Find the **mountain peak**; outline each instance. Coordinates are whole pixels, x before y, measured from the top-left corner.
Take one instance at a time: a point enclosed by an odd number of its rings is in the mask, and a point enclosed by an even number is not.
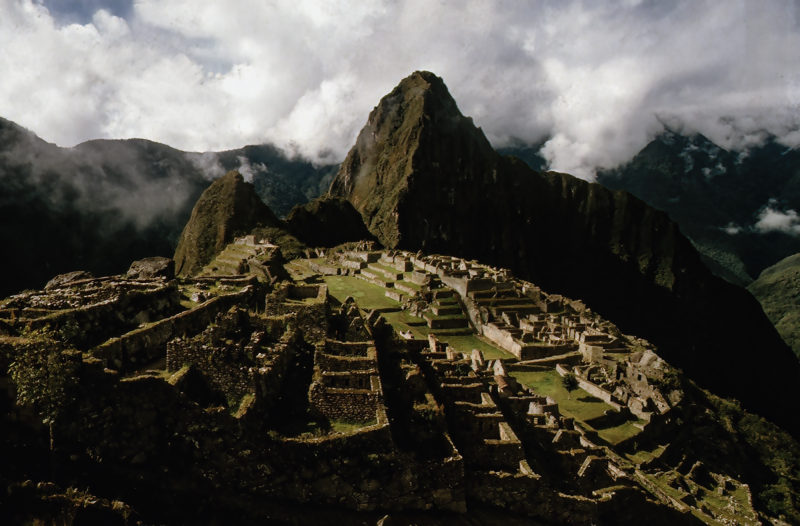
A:
[[[183,275],[191,275],[197,272],[232,241],[237,233],[242,234],[248,233],[257,227],[281,227],[281,222],[258,196],[253,185],[244,181],[243,176],[237,171],[231,171],[218,179],[204,192],[193,209],[191,217],[183,231],[175,253],[176,273]]]
[[[370,231],[387,247],[404,247],[399,231],[397,205],[413,184],[431,185],[434,180],[458,178],[467,179],[478,174],[464,171],[465,166],[481,172],[492,168],[500,158],[479,128],[475,127],[471,118],[463,116],[442,79],[428,71],[418,71],[404,79],[375,107],[331,185],[330,194],[349,199],[363,217]]]

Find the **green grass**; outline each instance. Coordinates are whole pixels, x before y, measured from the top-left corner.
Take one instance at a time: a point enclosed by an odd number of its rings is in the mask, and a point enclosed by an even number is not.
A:
[[[554,369],[544,371],[522,372],[514,372],[510,374],[519,381],[539,394],[552,397],[558,402],[560,411],[563,415],[573,417],[577,420],[583,421],[602,416],[606,410],[613,409],[608,404],[581,389],[572,390],[571,396],[561,385],[561,376]]]
[[[331,430],[343,434],[349,434],[359,430],[366,427],[372,426],[377,424],[377,420],[373,420],[369,422],[361,423],[357,423],[345,421],[331,420]]]
[[[411,279],[411,273],[404,273],[403,276],[402,284],[407,286],[417,291],[421,290],[421,287],[417,284],[412,282]]]
[[[444,320],[461,319],[465,319],[467,318],[463,313],[450,315],[436,315],[431,312],[426,312],[425,315],[426,318],[434,320]]]
[[[650,450],[642,449],[638,450],[633,453],[625,453],[625,457],[632,462],[636,464],[642,464],[660,456],[665,451],[666,447],[664,446],[658,446],[655,448]]]
[[[413,326],[423,326],[427,323],[425,319],[411,315],[408,310],[400,310],[402,311],[392,312],[384,314],[385,320],[398,330],[407,330]]]
[[[403,273],[396,269],[387,265],[377,262],[375,263],[370,263],[370,265],[373,265],[378,268],[385,270],[394,274],[398,275]]]
[[[427,339],[428,335],[432,333],[436,335],[440,341],[448,343],[458,352],[471,354],[473,349],[478,349],[482,351],[486,360],[501,359],[514,359],[514,356],[485,341],[475,334],[463,335],[448,334],[447,329],[430,329],[424,325],[425,319],[412,316],[406,311],[384,313],[385,320],[397,331],[406,331],[410,330],[416,339]],[[408,325],[409,322],[420,324],[416,326]]]
[[[362,274],[366,271],[369,274],[365,274],[365,277],[369,277],[374,276],[374,279],[377,279],[385,283],[394,283],[394,280],[387,278],[381,273],[378,270],[366,268],[361,270]]]
[[[616,445],[623,441],[628,439],[642,432],[642,430],[634,426],[635,423],[642,424],[646,422],[642,420],[630,421],[616,427],[597,430],[598,436],[607,442],[612,445]]]
[[[327,283],[329,294],[343,302],[348,296],[352,296],[361,308],[366,310],[370,310],[378,308],[397,308],[402,304],[394,300],[385,296],[386,289],[379,286],[354,277],[344,276],[324,276],[323,279]]]
[[[441,341],[445,341],[457,351],[470,354],[474,348],[482,351],[485,360],[504,359],[516,359],[513,355],[488,343],[481,339],[476,335],[460,336],[452,336],[443,335],[438,337]]]

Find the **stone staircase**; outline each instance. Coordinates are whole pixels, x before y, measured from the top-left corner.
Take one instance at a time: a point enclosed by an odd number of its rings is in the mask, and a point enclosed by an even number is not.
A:
[[[454,297],[454,290],[445,288],[433,291],[433,302],[427,311],[423,313],[423,317],[427,322],[429,329],[461,329],[470,330],[468,317],[464,314],[460,305]]]
[[[519,317],[524,317],[530,314],[541,313],[541,308],[533,299],[523,296],[519,298],[513,290],[493,291],[485,291],[473,292],[469,294],[478,307],[484,307],[497,319],[501,318],[504,313],[514,314]]]

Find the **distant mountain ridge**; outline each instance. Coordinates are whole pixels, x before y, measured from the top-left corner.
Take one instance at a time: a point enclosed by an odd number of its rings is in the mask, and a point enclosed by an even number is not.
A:
[[[158,143],[141,139],[121,140],[92,140],[72,148],[62,148],[44,141],[31,132],[0,117],[0,245],[10,253],[0,267],[6,278],[0,281],[0,297],[29,288],[41,288],[53,275],[78,270],[88,270],[99,276],[124,273],[132,261],[151,256],[171,257],[194,205],[211,182],[227,170],[242,169],[252,178],[257,194],[280,216],[286,216],[294,205],[307,203],[328,186],[335,166],[316,166],[300,158],[290,158],[272,145],[249,146],[227,152],[200,154],[183,152]]]
[[[800,252],[800,237],[778,230],[766,231],[755,228],[761,213],[767,206],[781,212],[800,209],[800,151],[791,150],[770,138],[763,146],[750,148],[747,152],[726,151],[700,135],[687,137],[672,133],[666,133],[650,143],[629,162],[617,169],[598,173],[598,182],[611,189],[625,189],[657,208],[666,211],[692,241],[714,272],[734,283],[745,286],[758,277],[761,271],[788,256]]]
[[[759,394],[764,389],[785,389],[786,401],[798,398],[790,388],[800,376],[800,365],[750,294],[712,275],[694,248],[664,212],[658,211],[625,191],[612,191],[565,174],[535,172],[519,159],[499,156],[470,118],[463,116],[440,78],[429,72],[415,72],[384,97],[372,112],[332,184],[331,194],[348,199],[361,213],[370,231],[387,247],[454,255],[512,269],[516,275],[548,290],[579,298],[616,320],[621,330],[642,335],[660,348],[660,354],[705,386],[724,395],[738,397],[746,404],[798,433],[800,426],[786,415],[787,406],[765,407]],[[741,367],[756,347],[760,355],[759,363]]]

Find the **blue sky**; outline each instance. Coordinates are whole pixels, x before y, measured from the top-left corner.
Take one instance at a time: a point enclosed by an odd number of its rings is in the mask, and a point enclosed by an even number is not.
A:
[[[789,146],[800,144],[800,9],[796,1],[712,1],[694,0],[544,1],[478,0],[453,2],[444,0],[239,0],[234,3],[215,0],[135,0],[0,0],[0,115],[26,127],[50,142],[68,147],[89,139],[143,137],[189,151],[224,150],[267,141],[322,162],[341,161],[374,105],[404,77],[418,69],[429,69],[444,79],[464,114],[472,116],[495,146],[548,139],[544,151],[554,168],[592,180],[595,169],[625,162],[667,126],[686,133],[703,133],[725,148],[742,149],[773,133]]]

